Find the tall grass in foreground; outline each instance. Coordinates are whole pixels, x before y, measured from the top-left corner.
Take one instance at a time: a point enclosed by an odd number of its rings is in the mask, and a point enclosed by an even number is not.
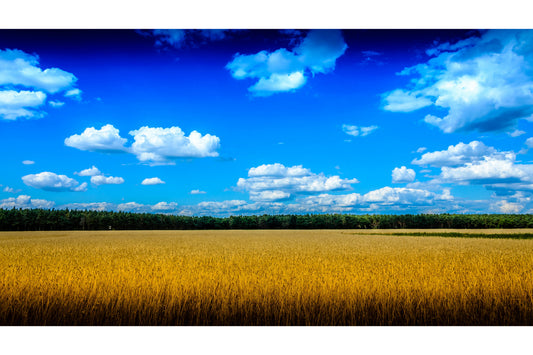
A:
[[[440,238],[353,234],[334,230],[307,231],[175,231],[81,232],[0,232],[0,324],[5,325],[533,325],[533,240]]]

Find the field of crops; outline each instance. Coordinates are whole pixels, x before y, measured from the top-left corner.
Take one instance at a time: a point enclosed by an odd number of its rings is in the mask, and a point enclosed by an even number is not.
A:
[[[533,325],[533,240],[519,239],[390,235],[393,231],[315,230],[276,230],[234,231],[134,231],[64,232],[1,232],[0,240],[0,325]],[[499,234],[512,233],[529,234],[533,230],[476,230],[475,233]],[[425,231],[393,230],[397,232],[412,233]]]

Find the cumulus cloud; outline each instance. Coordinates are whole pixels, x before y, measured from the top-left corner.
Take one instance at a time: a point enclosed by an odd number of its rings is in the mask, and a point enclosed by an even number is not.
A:
[[[317,195],[300,195],[289,202],[266,198],[249,202],[242,200],[210,201],[201,202],[195,205],[183,206],[178,210],[178,214],[191,215],[207,215],[224,216],[250,214],[275,214],[306,213],[333,213],[391,211],[410,211],[414,212],[428,208],[434,209],[439,208],[447,211],[458,210],[460,206],[452,207],[451,204],[455,201],[448,188],[439,192],[413,188],[397,188],[385,187],[362,194],[357,193],[341,194],[322,193]]]
[[[0,117],[7,120],[15,120],[18,118],[39,118],[43,117],[45,113],[36,109],[43,105],[46,100],[46,94],[40,91],[25,91],[4,90],[0,92]]]
[[[143,185],[152,185],[165,184],[165,182],[160,179],[161,178],[155,177],[153,178],[148,178],[144,179],[141,183]]]
[[[306,83],[307,79],[303,72],[298,71],[286,74],[279,74],[275,73],[271,75],[268,78],[262,77],[258,80],[259,81],[248,89],[255,94],[255,96],[269,96],[274,93],[279,92],[288,92],[296,89],[302,87]]]
[[[65,145],[82,150],[113,153],[120,152],[132,153],[142,162],[153,165],[162,164],[172,164],[174,159],[181,158],[192,158],[215,157],[219,155],[220,139],[216,136],[209,134],[204,135],[194,130],[187,136],[179,127],[175,126],[169,128],[153,127],[144,126],[128,133],[133,136],[134,142],[129,148],[125,146],[127,139],[120,136],[119,131],[112,124],[108,124],[99,129],[92,127],[86,128],[83,133],[70,136],[64,140]]]
[[[123,203],[116,206],[116,209],[120,211],[139,212],[146,212],[146,210],[150,208],[147,205],[141,204],[134,202],[126,202],[128,203]]]
[[[362,195],[358,193],[343,194],[337,195],[325,193],[314,196],[302,197],[287,205],[277,206],[282,213],[338,213],[359,211],[364,212],[394,210],[399,211],[426,207],[447,206],[454,198],[450,193],[450,189],[444,189],[440,194],[435,192],[422,189],[406,188],[398,188],[385,187],[371,191]]]
[[[521,204],[512,202],[505,201],[507,200],[502,200],[491,204],[491,209],[500,213],[509,214],[516,214],[521,212],[524,208],[525,207]]]
[[[266,164],[250,169],[248,173],[248,178],[240,178],[237,183],[238,188],[249,192],[251,199],[256,201],[265,200],[273,201],[290,198],[293,194],[310,193],[318,193],[328,191],[333,191],[350,190],[352,184],[358,183],[358,179],[342,179],[338,176],[327,177],[322,173],[316,174],[301,166],[286,167],[282,164],[277,163],[275,164]]]
[[[289,199],[292,195],[288,192],[277,190],[266,190],[268,191],[264,191],[254,192],[254,193],[250,195],[250,199],[254,201],[279,201]]]
[[[208,213],[216,214],[232,212],[249,211],[254,209],[245,201],[243,200],[228,200],[224,201],[205,201],[199,203],[193,208],[203,214]],[[257,206],[256,210],[260,208]]]
[[[384,109],[388,111],[401,112],[409,112],[423,108],[431,105],[432,101],[424,96],[420,91],[410,92],[399,89],[394,90],[394,91],[384,94],[383,98],[384,102]]]
[[[512,130],[519,119],[528,119],[533,113],[533,73],[530,69],[533,62],[533,32],[528,30],[491,30],[453,44],[445,43],[436,46],[426,52],[431,57],[427,62],[403,69],[398,75],[413,77],[407,89],[397,89],[383,94],[384,110],[404,112],[409,112],[425,107],[429,107],[448,111],[442,118],[433,114],[427,115],[424,120],[428,123],[437,127],[446,133],[476,130],[482,132]]]
[[[288,176],[295,177],[299,177],[308,175],[312,174],[310,170],[300,165],[291,167],[285,167],[283,164],[277,163],[273,164],[264,164],[257,167],[253,167],[249,169],[248,174],[249,177],[259,177],[264,176],[281,177]]]
[[[392,182],[395,183],[404,183],[413,182],[415,178],[416,174],[414,170],[412,169],[408,169],[404,166],[400,167],[402,168],[398,168],[396,167],[392,172]]]
[[[158,213],[162,211],[174,211],[177,209],[178,205],[177,203],[173,202],[167,203],[169,202],[160,202],[156,204],[152,206],[151,205],[151,210]]]
[[[73,74],[57,68],[50,68],[42,70],[39,66],[39,57],[36,55],[29,54],[17,49],[0,50],[0,118],[11,120],[15,120],[19,118],[41,118],[46,114],[42,109],[48,96],[61,92],[80,89],[74,88],[77,79]],[[59,107],[58,101],[50,101],[50,106]]]
[[[127,139],[120,137],[119,130],[110,124],[102,126],[99,130],[92,127],[86,128],[83,133],[73,135],[65,139],[64,144],[77,149],[88,151],[113,152],[123,152],[128,150],[123,146],[127,141]]]
[[[5,209],[17,208],[28,209],[36,208],[37,209],[49,209],[53,207],[55,203],[53,201],[49,201],[41,199],[33,199],[27,195],[19,195],[17,198],[13,197],[5,199],[0,200],[0,208]]]
[[[93,165],[91,168],[85,169],[79,172],[75,172],[74,174],[81,176],[91,176],[102,175],[102,173],[98,168]]]
[[[449,146],[447,150],[424,153],[420,159],[413,160],[412,164],[427,165],[440,168],[440,174],[432,177],[428,184],[437,184],[482,185],[489,190],[493,190],[499,195],[509,195],[519,191],[533,191],[533,164],[520,163],[516,161],[517,154],[512,151],[501,151],[477,141],[473,141],[468,144],[461,143]]]
[[[479,141],[472,141],[471,143],[465,144],[461,142],[456,145],[450,145],[447,150],[424,153],[420,159],[414,159],[411,164],[422,165],[428,165],[436,167],[451,166],[459,166],[464,164],[483,160],[486,157],[497,159],[505,159],[508,157],[514,160],[514,153],[510,152],[502,152],[497,150],[493,147],[487,146],[483,143]]]
[[[50,93],[55,93],[69,89],[71,89],[78,79],[72,74],[57,68],[50,68],[43,70],[39,67],[39,56],[29,54],[17,49],[7,49],[5,50],[0,50],[0,85],[17,85],[34,88],[39,90],[43,90]]]
[[[514,160],[514,156],[510,156],[505,159],[490,157],[485,157],[483,160],[471,163],[467,163],[463,166],[457,167],[449,167],[445,166],[441,168],[441,172],[439,179],[444,182],[465,182],[477,184],[506,183],[526,182],[533,183],[533,165],[527,164],[516,164]]]
[[[368,135],[377,129],[378,129],[378,126],[374,125],[365,127],[352,125],[343,124],[342,126],[342,130],[347,134],[353,136],[366,136]]]
[[[525,143],[526,144],[528,148],[533,148],[533,137],[531,137],[527,139]]]
[[[130,132],[134,139],[134,142],[130,148],[132,153],[136,155],[141,162],[156,163],[165,163],[177,158],[191,158],[216,157],[220,154],[216,151],[220,146],[220,139],[216,136],[208,134],[203,135],[196,131],[192,131],[188,136],[178,127],[163,128],[159,127],[154,128],[145,126]]]
[[[26,160],[22,161],[22,164],[27,165],[31,165],[35,164],[35,162],[31,160]]]
[[[38,174],[30,174],[22,177],[23,182],[28,186],[48,191],[60,192],[61,191],[86,191],[87,187],[86,182],[80,185],[79,182],[65,175],[58,175],[52,172],[42,172]]]
[[[258,81],[247,90],[255,96],[269,96],[275,93],[293,91],[305,85],[309,74],[314,75],[318,73],[325,74],[334,70],[337,59],[344,54],[347,47],[340,30],[310,30],[298,45],[290,50],[283,48],[271,52],[264,50],[254,54],[248,55],[237,53],[231,62],[226,65],[226,69],[230,71],[232,77],[239,80],[246,79],[254,79]]]
[[[121,177],[117,177],[109,176],[107,177],[103,175],[95,175],[97,176],[92,176],[90,180],[92,184],[96,186],[114,184],[120,184],[124,183],[124,179]]]

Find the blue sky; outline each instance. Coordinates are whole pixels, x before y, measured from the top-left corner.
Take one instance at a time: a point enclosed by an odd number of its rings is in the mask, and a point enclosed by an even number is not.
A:
[[[0,30],[0,144],[3,152],[0,182],[0,208],[68,208],[222,216],[242,214],[293,213],[533,213],[532,123],[533,119],[533,31],[522,30],[34,30]]]

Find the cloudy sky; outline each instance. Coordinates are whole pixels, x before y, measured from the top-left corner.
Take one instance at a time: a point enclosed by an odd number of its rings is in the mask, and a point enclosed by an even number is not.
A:
[[[515,30],[171,30],[0,30],[0,145],[1,149],[0,208],[67,208],[221,216],[243,214],[292,213],[533,213],[533,31]]]

